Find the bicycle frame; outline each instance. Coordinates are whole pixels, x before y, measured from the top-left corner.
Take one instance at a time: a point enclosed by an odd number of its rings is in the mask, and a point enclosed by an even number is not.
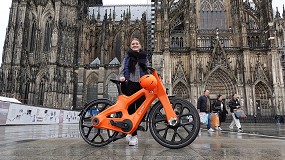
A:
[[[142,119],[150,107],[152,102],[157,98],[158,98],[163,106],[166,115],[167,121],[170,125],[174,126],[177,122],[177,117],[171,105],[167,94],[162,82],[157,73],[156,70],[152,69],[152,74],[157,80],[157,85],[155,89],[150,91],[143,88],[131,96],[127,96],[121,93],[118,97],[116,104],[113,105],[92,118],[91,122],[93,127],[98,128],[102,128],[111,130],[127,134],[130,134],[135,131],[138,127]],[[136,112],[131,115],[128,114],[128,106],[134,102],[143,95],[144,95],[146,99],[136,111]],[[117,122],[121,122],[127,119],[132,122],[132,129],[128,131],[123,131],[122,128],[112,125],[111,121]],[[119,112],[123,113],[121,118],[111,117],[110,115],[114,114]]]

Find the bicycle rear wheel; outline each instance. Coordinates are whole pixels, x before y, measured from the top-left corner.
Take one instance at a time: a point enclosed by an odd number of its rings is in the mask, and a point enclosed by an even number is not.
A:
[[[150,131],[154,139],[160,144],[165,147],[175,149],[182,148],[192,143],[196,138],[199,132],[200,128],[200,120],[199,115],[195,107],[189,102],[185,100],[176,98],[171,96],[169,99],[172,106],[176,114],[178,119],[178,123],[174,126],[169,125],[167,121],[165,112],[161,103],[159,102],[153,106],[149,116],[150,126],[149,124]]]
[[[112,131],[113,130],[95,128],[91,125],[91,121],[92,117],[98,114],[109,107],[113,105],[113,102],[109,100],[105,99],[99,99],[89,103],[81,114],[80,116],[79,127],[81,137],[89,144],[93,146],[98,147],[106,145],[113,141],[113,137],[118,136],[118,132]],[[119,116],[119,115],[114,114],[116,115],[112,115],[112,117]]]

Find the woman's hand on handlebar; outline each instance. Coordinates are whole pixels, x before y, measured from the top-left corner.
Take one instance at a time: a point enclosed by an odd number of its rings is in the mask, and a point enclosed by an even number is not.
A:
[[[124,82],[126,80],[125,77],[121,77],[118,79],[122,82]]]

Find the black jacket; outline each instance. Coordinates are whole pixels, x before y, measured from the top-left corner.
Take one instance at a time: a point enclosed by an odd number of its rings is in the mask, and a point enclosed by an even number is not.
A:
[[[204,95],[203,95],[199,97],[197,104],[197,109],[200,109],[200,112],[207,112],[211,112],[211,108],[209,111],[207,109],[207,100],[208,98]]]
[[[216,100],[213,106],[213,111],[217,111],[219,114],[220,122],[225,122],[226,118],[226,114],[228,114],[228,112],[225,105],[223,101]],[[223,104],[223,108],[221,110],[221,104]],[[218,106],[220,107],[217,107]]]
[[[235,101],[233,98],[229,101],[230,112],[234,113],[233,112],[235,108],[236,109],[240,107],[240,104],[237,98]]]

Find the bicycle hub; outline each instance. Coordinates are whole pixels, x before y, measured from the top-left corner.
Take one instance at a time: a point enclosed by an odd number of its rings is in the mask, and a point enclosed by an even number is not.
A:
[[[170,118],[169,123],[171,126],[175,126],[177,123],[178,122],[176,118]]]
[[[98,118],[94,118],[93,121],[93,126],[97,126],[99,123],[99,119]]]

